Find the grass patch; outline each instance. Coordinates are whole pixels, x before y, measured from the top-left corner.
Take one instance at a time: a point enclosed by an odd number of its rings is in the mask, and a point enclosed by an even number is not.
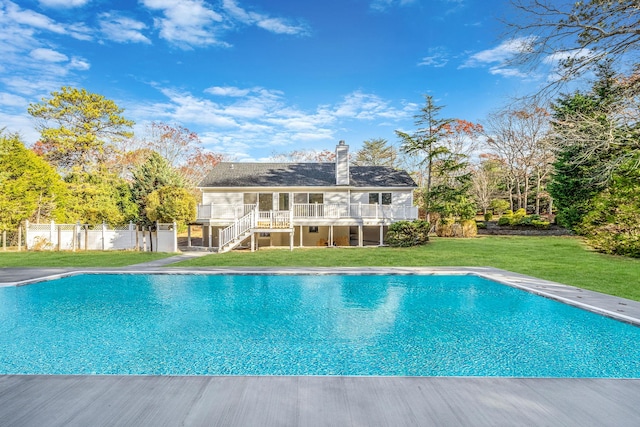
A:
[[[214,254],[171,265],[176,267],[239,266],[342,267],[391,266],[395,267],[410,266],[481,266],[494,267],[613,295],[640,301],[640,260],[597,253],[588,249],[580,238],[570,237],[492,236],[485,236],[471,239],[435,238],[426,246],[415,248],[390,248],[386,247],[354,248],[325,248],[303,249],[271,249],[254,252],[238,251],[222,254]]]
[[[108,251],[70,252],[61,251],[31,252],[4,252],[0,251],[0,267],[120,267],[161,259],[176,254],[166,253],[122,251]]]

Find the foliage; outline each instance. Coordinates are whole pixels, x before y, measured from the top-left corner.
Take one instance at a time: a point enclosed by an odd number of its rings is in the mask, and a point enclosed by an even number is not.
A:
[[[166,186],[158,189],[149,194],[146,199],[146,215],[149,220],[155,222],[168,223],[177,222],[180,226],[195,220],[196,215],[196,201],[192,194],[186,189],[172,186]]]
[[[484,220],[487,221],[491,221],[493,218],[493,214],[492,212],[488,212],[484,214]]]
[[[578,229],[586,238],[589,244],[599,251],[610,254],[623,255],[635,257],[640,257],[640,173],[636,179],[619,178],[607,189],[594,198],[594,202],[591,210],[583,219]]]
[[[388,145],[388,140],[381,138],[377,138],[377,139],[365,140],[361,149],[357,151],[353,164],[357,166],[386,166],[394,169],[398,167],[398,153],[395,147]]]
[[[487,120],[487,135],[486,144],[504,169],[504,183],[509,200],[511,209],[525,208],[529,205],[531,194],[535,195],[536,213],[539,213],[540,203],[540,198],[544,193],[545,185],[549,178],[553,156],[552,149],[549,138],[549,115],[546,109],[533,102],[529,102],[509,107],[491,114]]]
[[[154,150],[149,156],[146,161],[132,172],[131,194],[134,202],[138,207],[138,217],[141,222],[147,225],[154,221],[149,218],[146,211],[147,198],[151,193],[164,187],[174,187],[183,188],[185,183],[183,178],[170,164],[167,160]]]
[[[68,215],[71,220],[91,224],[96,224],[104,222],[113,225],[119,225],[137,218],[137,207],[133,202],[128,183],[114,174],[103,169],[92,173],[76,170],[65,177],[71,195],[68,207]]]
[[[416,220],[412,221],[399,221],[394,223],[389,226],[386,238],[387,243],[391,246],[398,247],[407,247],[423,245],[427,243],[429,239],[430,224],[427,221]]]
[[[535,214],[527,215],[524,209],[520,209],[515,212],[508,211],[499,219],[497,224],[500,226],[513,226],[532,227],[540,229],[544,229],[549,228],[550,224],[547,220],[542,220],[539,215]]]
[[[22,221],[27,220],[38,222],[52,220],[60,221],[65,219],[65,205],[67,201],[68,192],[64,183],[55,170],[37,155],[25,147],[17,135],[6,134],[0,131],[0,230],[15,230]]]
[[[478,227],[475,220],[469,219],[456,221],[450,218],[441,218],[436,225],[436,235],[439,237],[476,237]]]
[[[494,214],[501,215],[508,210],[509,210],[510,206],[509,202],[503,199],[493,199],[490,204],[490,207]]]
[[[41,139],[33,149],[61,171],[68,171],[75,168],[84,171],[91,171],[106,163],[108,157],[113,155],[115,144],[124,139],[130,138],[133,134],[128,130],[134,123],[122,116],[123,109],[101,95],[90,93],[83,89],[63,87],[59,92],[52,92],[50,98],[43,98],[41,102],[28,106],[28,113],[38,120],[37,127],[41,134]]]
[[[413,156],[418,156],[421,158],[420,165],[425,166],[426,180],[424,195],[424,204],[428,220],[432,207],[432,197],[433,173],[434,163],[443,156],[451,153],[449,149],[444,145],[442,141],[450,130],[450,125],[454,119],[438,118],[439,112],[445,107],[436,105],[432,96],[425,94],[425,106],[421,108],[420,113],[415,116],[415,123],[417,130],[412,134],[400,131],[396,131],[397,136],[402,140],[401,150],[406,154]]]
[[[222,155],[209,152],[202,148],[200,139],[196,133],[183,126],[157,122],[152,122],[147,129],[147,134],[143,144],[144,148],[155,152],[165,159],[174,169],[182,175],[186,185],[196,186],[212,168],[222,160]]]
[[[479,208],[485,213],[492,208],[492,201],[503,194],[502,188],[506,175],[503,162],[495,155],[483,153],[479,156],[481,161],[477,164],[472,166],[471,182],[472,184],[470,190],[471,194]],[[508,202],[503,211],[509,208]]]

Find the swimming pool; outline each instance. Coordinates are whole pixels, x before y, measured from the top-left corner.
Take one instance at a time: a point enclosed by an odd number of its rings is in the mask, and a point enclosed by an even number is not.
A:
[[[79,275],[25,286],[0,288],[0,374],[124,374],[157,375],[298,375],[588,377],[640,378],[640,328],[471,275],[462,276],[378,275],[373,276],[311,275],[153,275],[115,274],[111,275]]]

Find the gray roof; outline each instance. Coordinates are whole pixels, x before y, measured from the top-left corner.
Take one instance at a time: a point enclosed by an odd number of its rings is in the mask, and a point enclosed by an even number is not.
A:
[[[238,163],[222,162],[215,166],[199,185],[199,187],[326,187],[336,186],[335,163]],[[416,187],[415,183],[408,173],[383,166],[350,166],[350,187]]]

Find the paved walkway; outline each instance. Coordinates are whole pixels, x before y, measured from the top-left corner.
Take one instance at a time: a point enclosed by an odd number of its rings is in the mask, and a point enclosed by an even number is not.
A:
[[[636,426],[640,425],[640,379],[441,378],[385,377],[173,377],[151,376],[62,376],[0,375],[0,426],[179,426],[422,426],[426,425],[487,426]],[[186,253],[174,257],[121,268],[0,269],[0,287],[26,283],[80,272],[95,273],[105,272],[183,274],[474,274],[640,325],[640,303],[492,268],[190,268],[169,267],[171,263],[207,253]]]

